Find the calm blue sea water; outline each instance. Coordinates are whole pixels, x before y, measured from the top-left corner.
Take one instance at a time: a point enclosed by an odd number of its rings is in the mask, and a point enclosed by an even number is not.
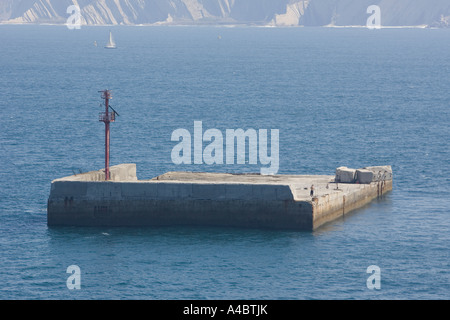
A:
[[[4,26],[0,27],[0,299],[450,299],[449,137],[450,133],[450,30],[410,29],[246,28],[204,27],[112,27],[119,49],[105,51],[109,27],[85,27],[75,30],[54,26]],[[193,132],[194,120],[203,121],[203,129],[280,129],[280,174],[333,174],[336,167],[343,165],[351,167],[391,164],[394,171],[394,191],[383,199],[314,232],[295,232],[209,228],[48,228],[46,224],[46,205],[51,180],[80,171],[96,170],[103,167],[104,125],[98,121],[101,99],[97,91],[108,88],[113,91],[112,105],[121,115],[112,126],[111,164],[132,162],[137,164],[139,179],[147,179],[170,170],[258,172],[260,165],[174,165],[171,160],[171,133],[179,127]],[[68,290],[66,267],[77,264],[81,270],[81,290]],[[366,285],[369,265],[380,266],[381,289],[369,290]]]

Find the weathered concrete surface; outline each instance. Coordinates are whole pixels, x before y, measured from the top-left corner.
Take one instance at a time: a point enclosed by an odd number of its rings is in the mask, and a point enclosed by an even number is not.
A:
[[[111,167],[110,168],[110,181],[137,181],[136,168],[136,164],[121,164]],[[54,180],[52,183],[62,181],[105,181],[105,173],[104,169],[101,170],[88,172],[86,173],[82,173],[62,178]]]
[[[359,169],[352,169],[344,166],[336,168],[335,179],[336,182],[347,183],[361,183],[365,184],[377,181],[392,180],[392,170],[391,166],[378,166],[366,167]]]
[[[55,180],[52,182],[50,195],[48,201],[48,225],[97,226],[152,226],[175,225],[198,225],[307,230],[312,230],[369,202],[392,189],[392,180],[375,182],[368,184],[335,184],[335,176],[321,175],[283,175],[265,176],[254,174],[199,173],[189,172],[169,172],[149,180],[136,180],[136,167],[133,163],[111,167],[111,172],[114,176],[114,181],[104,181],[104,174],[102,170]],[[310,195],[310,186],[314,184],[314,196]]]
[[[347,184],[339,183],[338,186],[339,189],[329,193],[322,194],[313,200],[313,212],[314,229],[316,229],[322,225],[343,216],[348,213],[369,203],[375,199],[392,190],[392,180],[385,180],[387,181],[374,182],[367,184]]]
[[[370,184],[373,180],[374,182],[374,174],[372,171],[365,169],[357,169],[356,172],[356,181],[362,184]]]
[[[349,183],[353,183],[355,180],[356,170],[345,167],[340,167],[336,169],[336,182]]]
[[[391,166],[373,166],[371,167],[366,167],[362,169],[364,169],[373,172],[373,181],[392,180],[393,175]]]

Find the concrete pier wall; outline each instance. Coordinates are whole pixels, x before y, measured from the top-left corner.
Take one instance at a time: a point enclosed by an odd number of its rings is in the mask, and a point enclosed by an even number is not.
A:
[[[345,215],[358,208],[362,207],[392,190],[392,180],[385,180],[387,181],[374,182],[367,184],[361,184],[357,190],[351,191],[348,190],[348,185],[344,184],[339,184],[341,189],[337,192],[320,196],[313,199],[313,229],[316,229],[328,222],[332,221]]]
[[[138,181],[136,175],[136,167],[133,163],[111,167],[111,172],[114,177],[112,181],[104,181],[104,174],[102,170],[63,178],[52,181],[47,213],[48,225],[85,226],[146,226],[197,225],[306,230],[312,230],[376,198],[380,193],[376,183],[362,185],[350,184],[339,184],[339,191],[323,187],[333,180],[334,176],[278,176],[240,175],[205,173],[168,173],[150,180]],[[318,194],[312,198],[308,191],[304,191],[311,183],[315,183]],[[385,187],[383,193],[388,191],[389,187]]]
[[[149,182],[93,182],[63,181],[56,184],[48,201],[48,225],[96,226],[201,225],[221,226],[262,227],[290,229],[310,229],[312,225],[311,204],[307,202],[295,202],[289,186],[222,184],[207,185],[203,184],[147,181]]]
[[[215,201],[207,200],[163,200],[139,199],[131,202],[127,200],[106,200],[76,201],[65,205],[57,201],[50,204],[49,225],[94,226],[170,226],[177,225],[261,228],[294,229],[310,230],[312,225],[311,216],[311,205],[306,203],[302,209],[302,204],[293,202],[282,202],[254,200],[219,200]]]

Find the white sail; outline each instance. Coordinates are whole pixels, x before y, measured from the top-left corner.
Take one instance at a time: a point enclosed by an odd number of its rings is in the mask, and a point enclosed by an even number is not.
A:
[[[116,48],[116,45],[113,38],[112,33],[110,30],[110,35],[108,44],[104,47],[110,49]]]

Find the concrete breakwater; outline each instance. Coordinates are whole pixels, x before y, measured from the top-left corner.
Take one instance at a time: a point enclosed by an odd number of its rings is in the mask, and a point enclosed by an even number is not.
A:
[[[304,230],[314,230],[320,226],[368,203],[392,189],[392,170],[390,166],[358,168],[363,173],[358,176],[357,170],[341,167],[337,169],[335,175],[271,175],[180,172],[169,172],[149,180],[137,180],[136,164],[122,164],[110,168],[112,180],[104,181],[104,171],[100,170],[71,176],[52,181],[47,210],[48,226],[149,226],[194,225],[281,229]]]

